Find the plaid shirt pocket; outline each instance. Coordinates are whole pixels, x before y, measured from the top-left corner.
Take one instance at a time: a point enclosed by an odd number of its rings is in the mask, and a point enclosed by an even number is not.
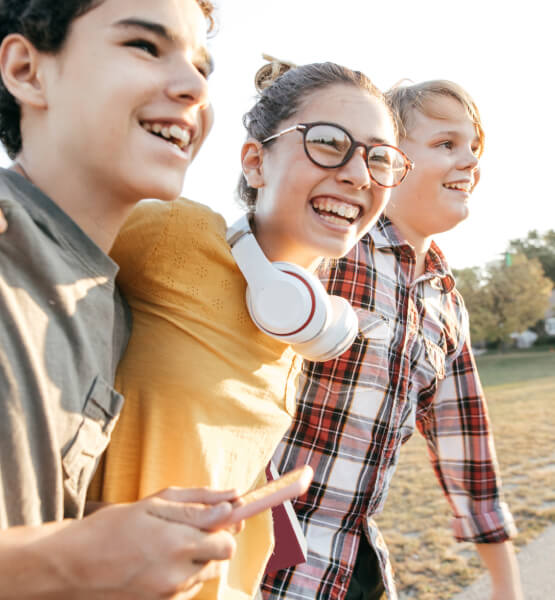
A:
[[[381,313],[360,308],[355,309],[359,322],[359,334],[358,339],[361,343],[360,351],[363,358],[360,362],[360,371],[358,375],[358,386],[364,386],[377,387],[385,389],[389,382],[389,363],[388,359],[391,330],[389,318]]]

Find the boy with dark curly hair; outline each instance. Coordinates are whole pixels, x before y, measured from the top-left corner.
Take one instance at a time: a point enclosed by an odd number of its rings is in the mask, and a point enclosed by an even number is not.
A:
[[[0,598],[147,598],[192,597],[233,552],[235,542],[228,531],[206,532],[229,514],[235,493],[198,490],[167,490],[138,503],[110,506],[84,518],[86,492],[99,457],[107,445],[123,399],[113,388],[115,369],[126,346],[130,328],[129,312],[114,284],[117,267],[107,254],[122,223],[138,201],[149,196],[169,200],[179,195],[186,169],[212,125],[206,79],[212,67],[206,47],[206,20],[211,18],[211,4],[198,0],[0,0],[0,139],[14,163],[10,169],[0,171],[0,208],[9,226],[0,241]]]

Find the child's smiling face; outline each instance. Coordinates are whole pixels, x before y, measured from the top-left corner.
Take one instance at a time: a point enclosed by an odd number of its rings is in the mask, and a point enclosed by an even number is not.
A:
[[[403,183],[393,191],[391,201],[386,211],[410,243],[417,244],[428,237],[451,229],[468,216],[468,200],[479,179],[479,159],[481,144],[477,129],[462,104],[453,97],[437,95],[428,101],[429,115],[416,109],[411,116],[406,136],[400,142],[401,149],[411,157],[415,164],[414,170],[410,172]]]
[[[364,152],[359,148],[344,166],[326,169],[316,165],[305,155],[302,133],[295,131],[279,137],[271,146],[262,145],[261,178],[257,185],[258,193],[255,216],[257,238],[270,260],[284,260],[307,266],[320,257],[339,257],[345,254],[378,218],[388,200],[390,191],[371,182]],[[383,103],[365,91],[350,85],[337,84],[313,92],[305,99],[296,114],[280,124],[280,131],[298,123],[324,122],[337,124],[346,129],[354,138],[368,144],[380,142],[396,145],[396,135],[391,115]]]
[[[196,0],[105,0],[73,22],[63,49],[59,53],[41,55],[47,109],[44,118],[51,148],[73,173],[78,173],[82,180],[133,202],[146,197],[169,199],[179,195],[185,172],[209,130],[211,122],[206,79],[211,67],[206,47],[206,20]]]

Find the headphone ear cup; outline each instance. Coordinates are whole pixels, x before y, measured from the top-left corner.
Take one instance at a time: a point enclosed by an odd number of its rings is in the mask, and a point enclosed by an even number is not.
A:
[[[305,359],[316,362],[323,362],[339,356],[349,349],[357,336],[359,327],[357,315],[349,302],[344,297],[329,295],[331,306],[331,316],[324,330],[313,340],[293,345],[292,348]]]
[[[304,343],[317,337],[328,325],[332,312],[330,298],[320,280],[305,269],[292,263],[284,262],[276,262],[271,265],[276,270],[275,281],[275,287],[268,287],[263,295],[259,293],[256,298],[249,287],[247,291],[247,306],[252,319],[258,327],[268,334],[286,343],[293,344]],[[297,287],[306,295],[306,302],[299,297],[284,292],[292,286]],[[287,330],[283,326],[286,322],[290,325]],[[291,328],[293,322],[297,324]]]

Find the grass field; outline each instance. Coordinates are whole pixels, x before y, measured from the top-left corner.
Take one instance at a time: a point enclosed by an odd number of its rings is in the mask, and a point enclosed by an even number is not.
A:
[[[515,518],[519,532],[514,544],[518,548],[539,534],[546,526],[555,521],[555,351],[544,350],[479,356],[478,365],[486,391],[506,500]],[[420,600],[447,600],[482,573],[483,569],[472,543],[455,543],[449,526],[450,510],[432,472],[424,442],[419,434],[415,434],[402,450],[400,463],[394,478],[384,512],[376,519],[390,547],[401,599],[416,598]]]

